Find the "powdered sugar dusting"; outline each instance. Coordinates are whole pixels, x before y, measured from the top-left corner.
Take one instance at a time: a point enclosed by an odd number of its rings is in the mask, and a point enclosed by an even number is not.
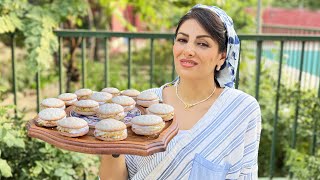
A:
[[[124,109],[121,105],[113,103],[108,103],[110,104],[105,104],[101,105],[97,111],[98,113],[107,114],[112,114],[120,112],[123,112],[124,110]]]
[[[61,107],[65,105],[64,101],[61,100],[56,98],[48,98],[43,100],[42,100],[41,104],[48,107]]]
[[[145,91],[141,93],[137,96],[138,101],[139,100],[150,100],[159,99],[157,95],[153,92],[149,91]]]
[[[48,109],[41,110],[38,115],[40,119],[47,120],[55,120],[65,117],[66,115],[65,111],[59,108],[46,108]]]

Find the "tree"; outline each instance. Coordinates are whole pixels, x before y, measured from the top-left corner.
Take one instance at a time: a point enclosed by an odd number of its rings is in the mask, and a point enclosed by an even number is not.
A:
[[[0,34],[5,33],[14,33],[21,32],[24,38],[24,45],[28,52],[28,64],[35,69],[34,67],[39,67],[40,69],[49,67],[52,60],[52,53],[56,51],[58,46],[57,39],[52,30],[59,28],[59,23],[67,21],[74,25],[80,17],[86,14],[86,10],[88,6],[85,1],[81,0],[68,1],[60,0],[49,1],[49,0],[44,1],[38,0],[29,1],[25,0],[0,0]]]
[[[174,28],[177,24],[180,18],[192,7],[197,4],[204,4],[212,6],[217,6],[221,8],[226,11],[229,16],[233,18],[236,27],[238,31],[243,32],[254,32],[254,16],[246,12],[246,8],[254,6],[255,8],[256,0],[243,1],[231,0],[226,1],[224,0],[220,0],[215,2],[208,0],[198,0],[200,1],[192,0],[175,0],[163,1],[160,3],[157,1],[131,0],[128,3],[134,6],[136,11],[140,16],[144,22],[149,22],[146,25],[148,30],[155,31],[161,31],[170,29]]]
[[[320,8],[320,1],[312,0],[272,0],[272,5],[277,7],[292,8],[305,8],[313,10],[316,10]]]
[[[218,0],[215,4],[208,0],[197,1],[193,0],[173,0],[158,2],[160,1],[128,0],[76,0],[72,1],[56,0],[0,0],[0,34],[7,33],[15,33],[19,38],[23,40],[23,44],[28,53],[26,61],[31,71],[45,70],[52,66],[54,54],[57,50],[58,46],[58,42],[53,30],[58,29],[60,27],[64,29],[76,29],[81,28],[93,30],[99,29],[106,30],[110,30],[111,24],[111,17],[116,16],[121,23],[125,26],[128,31],[135,32],[136,30],[135,26],[128,21],[123,14],[122,10],[129,6],[133,7],[136,14],[139,15],[147,30],[159,32],[160,31],[172,32],[180,17],[184,14],[193,6],[197,3],[201,3],[211,5],[215,5],[225,9],[234,20],[235,26],[238,32],[254,32],[254,17],[246,12],[244,9],[256,3],[252,0],[241,2],[235,0],[229,1]],[[81,41],[81,38],[65,38],[64,43],[68,43],[69,53],[64,59],[67,74],[66,91],[70,91],[71,82],[78,82],[80,78],[80,74],[75,62],[76,60],[76,51]],[[90,38],[88,43],[89,53],[89,59],[98,59],[99,39]]]
[[[28,53],[26,62],[30,71],[46,70],[53,65],[53,55],[57,50],[58,46],[58,42],[53,30],[58,29],[60,24],[63,23],[69,28],[75,28],[83,23],[80,18],[85,16],[87,12],[88,6],[87,2],[83,0],[66,1],[62,0],[45,0],[47,1],[35,0],[30,1],[24,0],[0,0],[0,34],[7,33],[15,34],[17,36],[21,35],[24,43],[23,44]],[[77,77],[77,70],[74,66],[74,61],[71,57],[67,63],[68,77]],[[74,39],[71,39],[72,46],[71,47],[70,53],[72,56],[76,44]]]

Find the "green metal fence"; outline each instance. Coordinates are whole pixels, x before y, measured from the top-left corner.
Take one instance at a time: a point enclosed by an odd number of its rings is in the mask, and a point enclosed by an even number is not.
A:
[[[131,71],[132,61],[131,57],[132,53],[131,46],[131,39],[150,39],[150,64],[151,68],[150,73],[150,87],[153,81],[153,69],[155,57],[154,50],[154,39],[166,39],[170,40],[174,38],[174,35],[170,33],[129,33],[121,32],[89,31],[79,31],[65,30],[63,31],[54,31],[59,38],[59,42],[60,62],[62,62],[62,54],[61,56],[62,48],[62,38],[79,37],[84,39],[89,37],[102,38],[104,41],[104,54],[105,72],[104,76],[105,80],[105,86],[109,85],[109,80],[108,69],[109,65],[108,50],[108,39],[114,37],[120,37],[127,38],[128,40],[127,50],[128,54],[128,88],[131,88]],[[85,57],[86,41],[82,41],[81,51],[82,53],[82,77],[86,77],[86,68],[84,65]],[[82,78],[82,87],[86,87],[86,78]],[[60,88],[60,94],[62,91],[62,77],[59,84]],[[174,78],[174,71],[172,71],[172,78]],[[59,68],[61,73],[62,65]]]
[[[315,70],[312,76],[315,80],[314,86],[310,87],[314,89],[318,89],[318,98],[320,98],[320,57],[319,53],[320,49],[320,36],[299,36],[277,35],[239,35],[241,46],[241,52],[244,51],[244,44],[256,53],[255,92],[255,98],[259,100],[261,66],[262,58],[269,58],[264,54],[268,54],[266,49],[264,49],[264,45],[270,45],[279,51],[278,57],[274,57],[278,63],[278,70],[276,92],[276,98],[274,101],[275,105],[273,126],[272,145],[271,150],[270,177],[273,177],[274,172],[275,144],[277,141],[277,130],[280,94],[281,88],[280,83],[283,72],[284,66],[288,67],[289,59],[284,64],[284,52],[288,51],[287,54],[292,54],[293,49],[288,49],[288,47],[292,47],[292,43],[299,44],[295,50],[299,51],[298,53],[294,52],[292,57],[297,58],[298,66],[296,66],[294,71],[297,76],[298,86],[298,93],[300,93],[303,76],[309,70],[305,70],[305,62],[306,58],[311,58],[313,64],[312,66]],[[155,61],[154,40],[159,39],[165,39],[172,42],[174,38],[174,34],[170,33],[136,33],[114,32],[98,31],[76,30],[59,30],[54,32],[59,39],[59,48],[58,52],[59,62],[59,93],[64,93],[63,84],[63,40],[66,38],[71,38],[73,37],[82,38],[81,47],[81,74],[82,78],[81,83],[82,87],[86,87],[86,74],[87,70],[86,63],[86,38],[98,38],[103,39],[104,45],[103,49],[104,53],[104,84],[106,88],[109,84],[109,54],[108,43],[110,38],[119,37],[127,38],[127,54],[128,52],[127,66],[128,82],[127,87],[131,89],[132,57],[131,41],[134,39],[150,39],[150,60],[149,82],[151,87],[154,80],[154,67]],[[15,38],[12,34],[12,44],[11,48],[12,52],[12,89],[14,96],[14,104],[18,106],[17,99],[16,71],[15,48]],[[296,103],[294,124],[293,125],[291,148],[295,148],[296,144],[299,110],[299,98]],[[40,72],[37,72],[36,78],[37,86],[37,108],[39,112],[40,94]],[[311,44],[316,54],[310,56],[306,56],[306,43]],[[314,153],[317,146],[316,134],[318,130],[315,128],[313,132],[313,141],[312,148]],[[241,78],[241,72],[237,71],[236,88],[239,88],[239,78]],[[172,67],[171,78],[175,79],[174,64],[172,58]],[[317,123],[317,119],[315,119],[315,124]]]

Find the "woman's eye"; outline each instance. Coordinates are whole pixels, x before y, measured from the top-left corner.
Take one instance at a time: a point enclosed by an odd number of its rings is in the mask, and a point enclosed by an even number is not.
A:
[[[209,47],[209,45],[205,43],[198,43],[198,45],[205,47]]]
[[[178,38],[177,41],[179,42],[183,42],[183,43],[187,42],[187,40],[182,38]]]

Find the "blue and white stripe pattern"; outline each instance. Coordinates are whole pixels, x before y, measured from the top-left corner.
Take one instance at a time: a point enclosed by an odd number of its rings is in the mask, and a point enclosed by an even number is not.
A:
[[[226,87],[222,93],[210,108],[206,114],[196,123],[192,129],[186,131],[182,131],[170,141],[165,152],[161,152],[146,157],[131,155],[126,155],[126,162],[128,169],[130,179],[198,179],[207,179],[199,176],[212,177],[216,177],[213,179],[258,179],[258,166],[257,162],[259,141],[261,128],[261,116],[259,104],[254,98],[249,95],[238,90]],[[162,90],[164,86],[152,89],[162,100]]]

